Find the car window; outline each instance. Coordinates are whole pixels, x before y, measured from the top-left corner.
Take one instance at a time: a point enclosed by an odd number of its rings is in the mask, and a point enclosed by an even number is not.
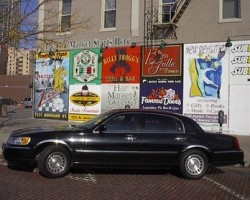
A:
[[[139,120],[139,114],[127,113],[125,114],[119,114],[113,117],[104,123],[107,127],[107,132],[133,132],[137,131]]]
[[[89,129],[93,128],[100,123],[110,116],[110,111],[106,111],[108,112],[105,112],[92,118],[92,119],[85,121],[76,126],[77,127],[82,128],[87,128],[87,129],[91,128]]]
[[[184,129],[183,124],[180,120],[176,118],[171,116],[167,116],[158,114],[145,114],[145,121],[143,131],[146,132],[172,132],[170,133],[176,132],[181,133],[179,132],[184,132]]]
[[[193,119],[187,118],[183,119],[186,121],[186,131],[190,133],[204,133],[203,129],[199,126],[197,122],[196,123]]]

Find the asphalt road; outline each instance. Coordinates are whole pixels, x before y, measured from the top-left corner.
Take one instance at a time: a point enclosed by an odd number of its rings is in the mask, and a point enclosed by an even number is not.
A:
[[[66,177],[57,179],[50,179],[42,177],[36,168],[34,172],[28,172],[8,169],[5,161],[0,159],[0,199],[10,199],[14,200],[25,199],[66,199],[105,200],[148,200],[183,199],[187,200],[200,199],[204,200],[208,199],[248,200],[250,199],[250,170],[246,168],[227,167],[215,169],[200,180],[191,181],[181,178],[176,171],[162,171],[108,170],[94,170],[82,171],[78,170],[72,171]]]

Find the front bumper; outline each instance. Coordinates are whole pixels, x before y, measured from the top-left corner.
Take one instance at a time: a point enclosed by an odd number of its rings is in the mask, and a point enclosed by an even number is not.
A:
[[[22,162],[23,161],[32,162],[35,158],[35,152],[33,148],[32,147],[16,146],[10,145],[3,143],[2,147],[2,151],[4,159],[8,161],[18,161]]]

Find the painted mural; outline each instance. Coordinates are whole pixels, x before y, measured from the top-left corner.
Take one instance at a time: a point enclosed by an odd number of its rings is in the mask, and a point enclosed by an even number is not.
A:
[[[70,67],[71,65],[70,74],[70,84],[95,84],[100,85],[101,83],[101,70],[100,49],[83,49],[79,50],[71,50],[70,53]]]
[[[213,129],[217,129],[218,125],[218,113],[221,109],[225,115],[225,127],[228,122],[227,117],[228,119],[228,52],[223,43],[211,43],[207,44],[205,43],[203,44],[190,44],[184,45],[184,84],[184,105],[183,114],[187,115],[195,120],[206,129],[210,130]]]
[[[102,102],[101,111],[103,112],[114,109],[123,108],[128,108],[126,107],[133,108],[139,108],[140,88],[140,84],[103,84],[102,87]]]
[[[179,80],[182,74],[182,46],[180,45],[170,45],[166,47],[161,49],[159,47],[155,48],[145,48],[143,49],[144,53],[142,69],[142,75],[144,78],[153,79],[169,79],[174,80],[174,76],[175,77]]]
[[[140,79],[141,53],[141,47],[121,47],[117,48],[108,48],[103,52],[102,71],[102,112],[113,109],[124,108],[139,108],[140,83]]]
[[[124,47],[120,48],[106,48],[102,55],[102,82],[103,84],[112,83],[139,83],[140,81],[140,51],[141,47]]]
[[[159,109],[178,113],[182,113],[183,99],[182,101],[183,95],[182,72],[182,45],[170,45],[162,49],[158,48],[143,48],[144,54],[142,66],[142,79],[140,91],[140,108],[145,109]]]
[[[144,109],[156,109],[174,112],[177,113],[182,113],[182,86],[181,84],[169,83],[143,83],[141,89],[141,108]]]
[[[79,84],[75,85],[70,85],[69,96],[69,119],[75,121],[84,121],[91,118],[92,117],[101,113],[101,86],[99,85],[86,85]]]
[[[218,116],[219,111],[224,111],[224,123],[222,129],[237,133],[249,133],[249,127],[245,120],[238,121],[240,117],[249,115],[249,96],[250,72],[249,68],[250,46],[249,41],[234,41],[232,47],[226,48],[224,42],[218,43],[200,43],[180,45],[168,45],[163,48],[156,46],[152,48],[123,46],[124,47],[108,47],[103,50],[95,48],[91,49],[77,49],[68,51],[46,52],[37,53],[34,77],[34,117],[78,121],[85,121],[101,113],[112,109],[121,108],[159,109],[183,114],[192,118],[200,124],[205,130],[219,131]],[[238,106],[230,107],[229,103]],[[244,98],[238,97],[245,93]]]
[[[35,104],[34,113],[34,118],[44,118],[61,119],[68,120],[68,102],[69,80],[69,51],[61,51],[50,54],[47,52],[43,52],[36,55],[36,61],[34,83],[34,106]]]

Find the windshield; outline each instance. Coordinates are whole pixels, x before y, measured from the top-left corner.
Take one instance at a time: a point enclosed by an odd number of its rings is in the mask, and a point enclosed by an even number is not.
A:
[[[83,128],[85,128],[90,129],[95,127],[93,126],[95,126],[106,119],[107,118],[109,117],[111,112],[109,111],[103,113],[99,115],[98,115],[93,118],[78,125],[75,127]]]

